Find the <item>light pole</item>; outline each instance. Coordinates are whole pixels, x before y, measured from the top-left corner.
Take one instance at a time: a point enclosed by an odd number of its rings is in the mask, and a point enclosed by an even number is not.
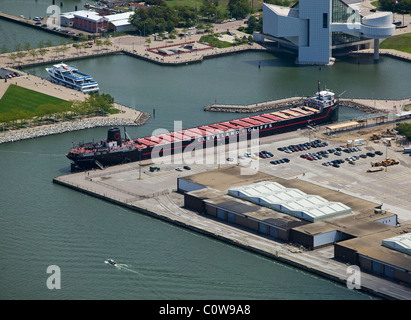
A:
[[[139,153],[139,180],[141,180],[141,155],[142,149],[138,149]]]

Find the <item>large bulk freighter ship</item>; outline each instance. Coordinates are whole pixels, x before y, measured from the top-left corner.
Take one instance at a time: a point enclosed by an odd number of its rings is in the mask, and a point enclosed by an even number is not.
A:
[[[315,96],[307,99],[305,105],[238,119],[186,129],[180,131],[134,139],[122,138],[120,129],[116,128],[109,129],[107,138],[97,143],[91,142],[80,145],[72,149],[66,155],[72,162],[72,168],[77,167],[84,169],[95,167],[101,167],[142,160],[183,152],[186,147],[190,145],[190,149],[216,146],[230,142],[234,139],[250,139],[254,137],[253,133],[258,132],[259,137],[269,136],[315,125],[336,121],[338,117],[338,105],[334,93],[327,90],[319,91]]]

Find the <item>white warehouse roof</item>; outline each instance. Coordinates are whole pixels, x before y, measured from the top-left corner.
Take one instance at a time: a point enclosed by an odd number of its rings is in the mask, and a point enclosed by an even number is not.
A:
[[[317,195],[309,195],[299,189],[287,188],[275,182],[265,181],[253,184],[236,188],[232,188],[228,190],[229,194],[240,199],[247,200],[260,205],[265,206],[274,210],[289,214],[296,217],[313,222],[333,216],[351,212],[351,208],[339,202],[331,202]]]
[[[88,20],[90,21],[99,22],[103,21],[103,17],[101,16],[96,12],[92,10],[80,10],[82,11],[77,11],[73,12],[73,16]]]
[[[398,251],[403,252],[409,255],[411,255],[411,233],[407,233],[401,235],[386,239],[382,240],[382,245]]]

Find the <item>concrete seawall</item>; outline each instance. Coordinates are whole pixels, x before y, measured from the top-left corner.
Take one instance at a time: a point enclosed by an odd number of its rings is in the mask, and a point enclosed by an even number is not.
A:
[[[247,105],[224,105],[212,104],[204,107],[204,111],[215,112],[247,113],[263,112],[275,109],[288,108],[300,106],[304,105],[305,99],[304,97],[293,97],[283,99],[270,101]],[[368,113],[378,113],[382,112],[389,113],[394,113],[401,112],[406,104],[411,103],[411,99],[395,100],[381,100],[359,99],[339,99],[338,102],[339,105],[359,110]]]
[[[15,63],[6,62],[8,54],[0,55],[0,63],[3,58],[3,65],[7,65],[12,68],[18,68],[18,69],[43,65],[49,65],[55,63],[59,63],[62,61],[69,61],[114,55],[123,54],[157,64],[171,66],[177,66],[203,62],[204,59],[210,59],[241,52],[260,51],[264,51],[265,49],[261,47],[253,47],[246,45],[216,50],[210,52],[204,52],[202,55],[182,54],[180,58],[174,57],[161,57],[155,53],[150,53],[130,50],[129,48],[109,48],[93,49],[89,51],[78,52],[74,53],[72,47],[68,54],[60,55],[48,54],[40,59],[35,59],[28,57],[24,58]],[[50,52],[52,48],[46,49]]]
[[[6,20],[15,23],[43,31],[54,34],[60,36],[68,38],[78,39],[78,36],[72,34],[68,34],[60,31],[50,29],[41,27],[35,24],[33,20],[28,19],[17,16],[7,13],[0,11],[0,19]],[[44,23],[43,21],[42,24]]]
[[[100,177],[98,172],[90,172],[90,175],[83,173],[77,173],[53,178],[54,183],[97,198],[172,224],[182,228],[187,229],[268,258],[317,275],[345,286],[347,280],[342,271],[345,266],[330,261],[326,267],[321,267],[322,263],[312,256],[310,252],[304,252],[284,244],[276,243],[271,240],[248,231],[242,230],[212,218],[203,216],[175,205],[181,201],[182,195],[170,190],[166,194],[137,201],[136,195],[128,194],[122,189],[117,189],[98,181]],[[104,170],[104,176],[109,176],[121,173],[135,174],[131,170],[137,170],[128,166],[127,171],[122,165],[118,168],[112,167]],[[364,284],[361,289],[367,293],[387,299],[395,299],[395,296],[390,296]],[[141,183],[149,179],[144,178]]]

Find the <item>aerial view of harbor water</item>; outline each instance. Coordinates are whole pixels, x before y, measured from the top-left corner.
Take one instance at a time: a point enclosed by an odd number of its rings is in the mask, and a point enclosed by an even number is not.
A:
[[[246,315],[255,317],[271,310],[270,304],[252,305],[257,302],[309,300],[411,300],[411,8],[406,1],[333,0],[249,1],[235,0],[215,1],[161,0],[141,2],[122,0],[89,1],[81,0],[0,0],[0,214],[1,298],[5,300],[124,300],[157,301],[153,306],[141,304],[156,318],[169,315],[190,316]]]

